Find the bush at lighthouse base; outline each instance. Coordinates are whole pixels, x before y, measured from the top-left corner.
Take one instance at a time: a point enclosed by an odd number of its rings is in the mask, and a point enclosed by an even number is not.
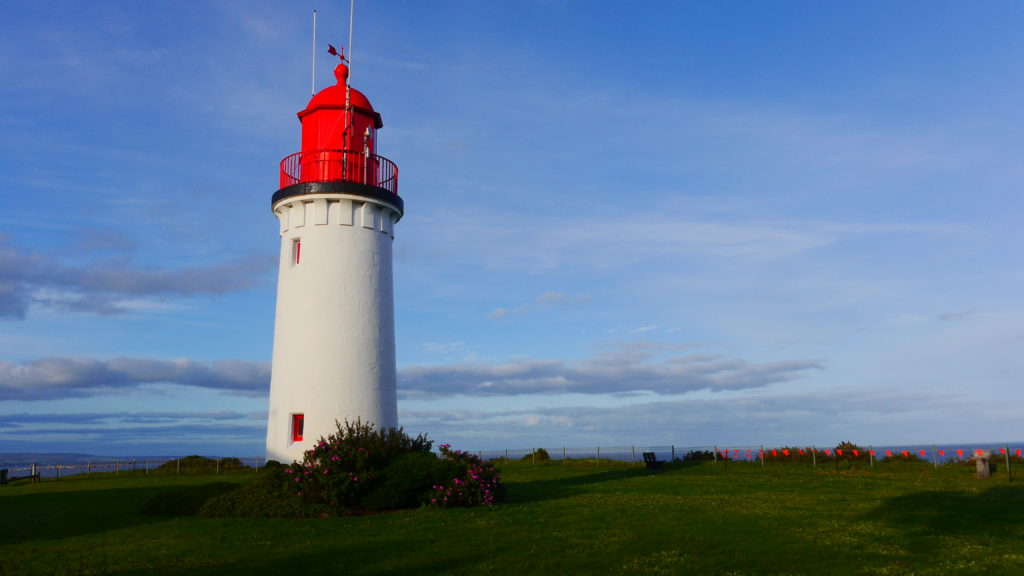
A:
[[[305,452],[303,461],[285,465],[271,463],[252,481],[235,492],[209,500],[200,511],[200,515],[208,517],[271,516],[300,517],[356,514],[369,511],[392,510],[422,506],[447,507],[490,506],[501,501],[503,491],[498,472],[475,455],[452,449],[448,444],[439,446],[439,455],[430,451],[433,443],[424,436],[410,437],[400,428],[376,430],[370,424],[346,422],[338,424],[337,432],[317,441],[313,448]]]

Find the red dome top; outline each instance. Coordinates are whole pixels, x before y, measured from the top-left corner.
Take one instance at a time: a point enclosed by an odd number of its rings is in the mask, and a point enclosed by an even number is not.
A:
[[[300,120],[315,110],[324,109],[344,109],[346,102],[346,83],[349,73],[349,69],[343,62],[335,67],[334,73],[337,80],[337,84],[326,88],[314,95],[305,109],[297,114]],[[375,128],[380,129],[383,125],[380,114],[375,111],[367,97],[363,93],[353,88],[349,88],[349,102],[356,114],[363,114],[371,117]]]

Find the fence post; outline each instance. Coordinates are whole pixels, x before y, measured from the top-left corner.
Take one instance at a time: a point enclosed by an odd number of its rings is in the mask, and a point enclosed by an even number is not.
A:
[[[508,449],[505,449],[505,459],[507,462],[508,458]]]
[[[118,477],[119,475],[119,461],[117,462],[115,462],[115,477]]]
[[[56,473],[56,479],[58,479],[59,480],[61,476],[61,470],[62,466],[58,464],[56,467],[57,472]]]
[[[219,475],[219,465],[221,460],[219,457],[217,460],[216,458],[215,471],[215,475]]]
[[[932,447],[933,465],[933,466],[936,470],[938,466],[937,464],[936,447],[933,443]]]
[[[762,444],[760,447],[760,455],[761,465],[763,469],[765,466],[765,458],[764,447]]]
[[[180,469],[181,459],[180,457],[176,459],[176,475],[180,475]]]
[[[869,460],[871,469],[875,468],[874,467],[874,451],[873,446],[869,446]]]
[[[816,468],[816,447],[812,445],[811,449],[812,453],[812,468]]]
[[[567,465],[566,453],[566,449],[563,445],[563,465]]]
[[[536,448],[532,448],[531,451],[531,461],[533,466],[537,465],[536,464]]]
[[[600,446],[597,446],[597,452],[596,463],[596,467],[599,467],[600,463]]]
[[[717,462],[718,446],[716,445],[714,446],[713,455],[713,463],[717,464]]]
[[[671,448],[671,453],[672,457],[670,461],[675,462],[676,457],[675,456],[675,447],[673,444]]]
[[[635,467],[635,445],[631,445],[631,467]]]
[[[87,477],[91,477],[91,461],[90,459],[87,463]]]
[[[1010,451],[1009,447],[1008,445],[1004,447],[1004,452],[1007,471],[1008,481],[1012,482],[1013,480],[1012,470],[1011,468]]]

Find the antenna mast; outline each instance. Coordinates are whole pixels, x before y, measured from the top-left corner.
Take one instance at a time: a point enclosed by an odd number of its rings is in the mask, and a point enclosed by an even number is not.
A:
[[[311,94],[315,96],[316,64],[316,38],[317,16],[317,12],[314,8],[313,13],[313,23],[312,46],[312,69],[311,90]]]
[[[350,73],[351,71],[352,44],[353,27],[354,19],[354,4],[355,0],[350,0],[350,15],[349,38],[349,61]]]
[[[351,87],[351,71],[352,49],[352,35],[354,15],[354,0],[350,0],[350,12],[348,58],[349,73],[346,82],[345,112],[346,116],[345,123],[345,137],[344,142],[347,149],[348,146],[352,122],[353,118],[351,112],[350,97]],[[348,155],[343,155],[344,160]]]

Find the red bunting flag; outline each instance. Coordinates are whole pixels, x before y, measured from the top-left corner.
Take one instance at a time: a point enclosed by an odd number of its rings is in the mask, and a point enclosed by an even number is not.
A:
[[[924,458],[926,453],[925,454],[925,450],[919,450],[919,454],[920,454],[922,458]]]
[[[889,450],[887,450],[885,451],[886,457],[891,457],[892,455],[891,451]]]
[[[787,449],[783,449],[782,451],[785,457],[789,457],[789,450]]]
[[[771,452],[773,458],[777,457],[777,452],[774,448]]]
[[[901,452],[905,458],[909,457],[909,452],[905,450]]]
[[[982,450],[977,448],[975,452],[976,456],[981,456],[982,454]]]
[[[963,458],[963,450],[961,449],[957,449],[956,451],[958,458]]]
[[[945,453],[944,450],[940,449],[938,451],[939,456],[945,457]]]
[[[855,458],[859,457],[859,451],[857,450],[852,450],[853,454]]]
[[[872,457],[873,457],[877,454],[876,453],[874,450],[870,450],[869,452]]]
[[[999,452],[1001,455],[1005,455],[1005,449],[1001,448],[1000,447]]]
[[[799,452],[801,456],[803,456],[805,455],[805,451],[802,449],[798,449]]]
[[[1016,449],[1015,453],[1018,458],[1022,457],[1021,456],[1021,449]]]
[[[831,453],[830,449],[825,449],[824,452],[825,454],[830,456],[831,454]]]
[[[843,454],[841,449],[837,449],[836,452],[838,456],[842,456]]]

